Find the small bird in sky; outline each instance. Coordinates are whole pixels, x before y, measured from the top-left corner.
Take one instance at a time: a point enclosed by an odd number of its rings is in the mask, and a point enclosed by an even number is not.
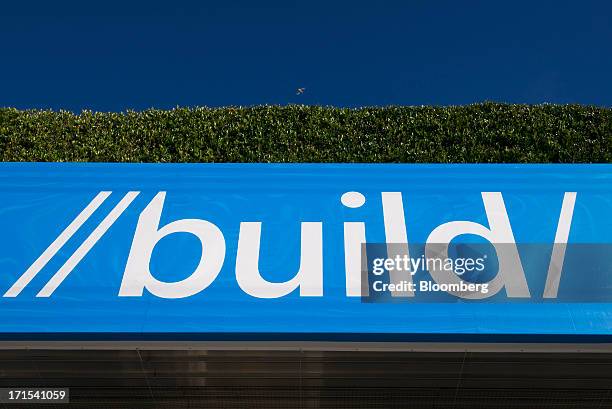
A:
[[[304,93],[306,88],[298,88],[296,91],[296,95],[300,95]]]

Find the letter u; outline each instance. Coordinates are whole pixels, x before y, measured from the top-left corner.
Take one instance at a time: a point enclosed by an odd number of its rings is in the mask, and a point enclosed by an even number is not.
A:
[[[240,226],[236,262],[236,278],[239,285],[247,294],[259,298],[276,298],[284,296],[299,287],[300,296],[323,296],[323,259],[322,222],[301,222],[301,242],[300,265],[299,270],[293,278],[284,282],[269,282],[262,277],[259,270],[259,263],[261,232],[261,222],[242,222]]]

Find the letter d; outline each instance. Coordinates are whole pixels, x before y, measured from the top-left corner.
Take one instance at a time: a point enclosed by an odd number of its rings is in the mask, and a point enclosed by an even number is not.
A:
[[[165,192],[159,192],[147,206],[140,215],[119,292],[119,296],[142,296],[145,287],[150,293],[162,298],[182,298],[191,296],[198,293],[209,286],[216,278],[222,267],[225,255],[225,241],[222,233],[217,226],[207,221],[198,219],[183,219],[172,222],[160,228],[159,223],[165,199]],[[152,253],[159,240],[168,235],[181,232],[195,235],[200,240],[202,251],[198,265],[190,276],[178,282],[161,282],[151,275],[150,268],[150,261]]]
[[[498,259],[499,269],[497,276],[489,282],[489,294],[484,294],[477,292],[472,293],[448,291],[452,294],[462,298],[479,299],[493,296],[504,287],[509,298],[529,298],[530,294],[518,251],[501,192],[483,192],[482,197],[489,224],[489,228],[477,223],[469,221],[456,221],[445,223],[434,229],[428,237],[425,251],[427,258],[436,259],[448,259],[448,247],[452,240],[458,236],[467,234],[480,236],[492,243],[496,250]],[[444,283],[451,284],[459,284],[463,281],[453,272],[438,268],[431,268],[430,272],[433,278],[440,284]]]

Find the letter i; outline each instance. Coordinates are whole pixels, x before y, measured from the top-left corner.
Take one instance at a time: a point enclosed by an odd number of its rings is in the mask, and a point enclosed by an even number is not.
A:
[[[346,295],[350,297],[368,296],[368,291],[367,286],[362,290],[361,280],[362,268],[362,263],[367,264],[367,259],[364,253],[362,261],[362,245],[365,251],[366,236],[365,238],[365,222],[344,222],[344,243],[345,263],[346,285]],[[366,199],[362,193],[352,191],[344,193],[341,198],[342,204],[349,208],[358,208],[364,205]]]

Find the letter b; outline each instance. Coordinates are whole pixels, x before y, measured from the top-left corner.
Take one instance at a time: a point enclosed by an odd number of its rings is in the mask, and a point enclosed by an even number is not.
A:
[[[225,255],[225,241],[222,233],[217,226],[207,221],[198,219],[183,219],[172,222],[160,228],[159,223],[165,199],[165,192],[159,192],[147,206],[140,215],[118,296],[142,296],[145,287],[150,293],[162,298],[182,298],[191,296],[198,293],[209,286],[215,280],[221,269]],[[200,240],[202,251],[198,265],[190,276],[180,281],[174,282],[163,282],[153,277],[150,271],[150,264],[151,256],[156,245],[162,238],[171,234],[181,232],[193,234]]]

